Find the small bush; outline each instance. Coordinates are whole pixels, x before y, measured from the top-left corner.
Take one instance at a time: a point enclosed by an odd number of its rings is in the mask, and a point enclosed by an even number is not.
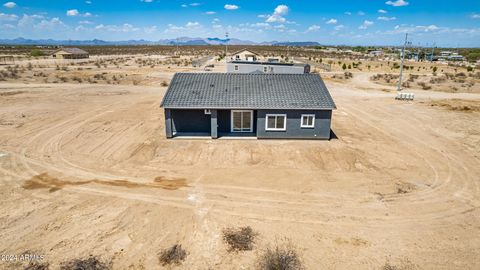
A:
[[[159,259],[161,263],[163,266],[171,264],[179,264],[186,258],[187,254],[185,250],[181,247],[181,245],[176,244],[171,247],[162,251]]]
[[[86,259],[74,259],[70,261],[62,263],[61,267],[59,268],[62,270],[107,270],[111,269],[111,263],[106,263],[101,261],[96,257],[90,255],[90,257]]]
[[[168,82],[164,81],[162,81],[161,86],[163,87],[167,87],[169,85]]]
[[[48,270],[49,268],[49,263],[45,262],[38,262],[34,261],[36,262],[31,262],[26,266],[25,266],[24,270]]]
[[[301,261],[295,249],[289,243],[282,246],[278,246],[278,245],[273,248],[269,247],[264,253],[260,255],[259,259],[258,264],[259,269],[266,270],[296,270],[303,269]]]
[[[243,227],[236,229],[231,228],[227,228],[223,230],[223,238],[225,242],[229,245],[229,251],[239,251],[252,250],[255,238],[259,233],[254,232],[250,226],[246,226],[248,227]]]

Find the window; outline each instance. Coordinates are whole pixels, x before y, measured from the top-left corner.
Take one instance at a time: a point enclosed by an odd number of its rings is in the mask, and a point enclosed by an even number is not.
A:
[[[209,115],[211,115],[211,110],[209,109],[205,109],[204,112],[204,114]]]
[[[266,117],[266,125],[265,129],[268,131],[285,131],[286,129],[286,121],[287,119],[286,114],[267,114]]]
[[[252,132],[253,130],[253,111],[249,110],[232,110],[231,113],[231,132]]]
[[[239,66],[237,65],[235,65],[234,68],[235,71],[238,71],[239,70]]]
[[[313,128],[315,123],[315,115],[313,114],[302,114],[301,119],[301,128]]]
[[[263,68],[263,72],[266,73],[267,73],[268,69],[267,66],[264,66]]]

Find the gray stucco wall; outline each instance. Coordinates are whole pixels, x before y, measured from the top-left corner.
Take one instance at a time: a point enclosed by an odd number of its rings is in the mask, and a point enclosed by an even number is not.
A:
[[[202,110],[188,109],[170,109],[170,115],[172,123],[172,132],[191,133],[211,133],[211,120],[210,115],[205,114],[203,108]]]
[[[310,67],[306,68],[303,66],[289,66],[256,64],[240,63],[227,63],[227,73],[251,73],[257,71],[264,73],[264,68],[266,65],[268,72],[266,73],[283,74],[301,74],[310,72]],[[235,65],[238,65],[239,70],[235,70]],[[270,67],[273,67],[273,72],[270,72]]]
[[[257,138],[286,138],[309,139],[330,139],[331,120],[332,112],[331,110],[314,111],[300,110],[257,110]],[[266,114],[287,114],[286,131],[269,131],[265,130],[265,122]],[[315,114],[315,123],[314,128],[301,128],[301,114]]]

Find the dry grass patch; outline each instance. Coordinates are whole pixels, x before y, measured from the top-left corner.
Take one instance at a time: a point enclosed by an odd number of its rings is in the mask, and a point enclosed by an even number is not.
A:
[[[187,254],[185,250],[178,244],[176,244],[171,247],[162,251],[159,258],[160,262],[163,266],[173,264],[179,264],[186,258]]]
[[[24,270],[48,270],[49,268],[49,263],[45,262],[31,262],[26,266],[25,265]]]
[[[227,228],[223,230],[223,240],[227,243],[229,247],[229,251],[241,251],[252,250],[256,236],[259,235],[249,226],[246,227],[241,227],[237,229],[233,228]]]

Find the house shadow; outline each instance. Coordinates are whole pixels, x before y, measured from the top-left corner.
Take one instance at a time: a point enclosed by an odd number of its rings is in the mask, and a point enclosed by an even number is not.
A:
[[[330,139],[328,140],[338,140],[339,138],[338,137],[332,129],[330,131]]]

